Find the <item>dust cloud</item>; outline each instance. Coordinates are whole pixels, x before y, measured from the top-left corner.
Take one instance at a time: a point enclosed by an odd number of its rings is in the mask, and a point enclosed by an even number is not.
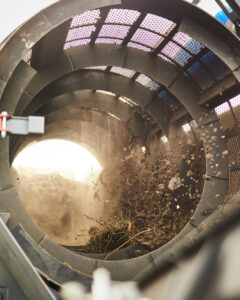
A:
[[[64,139],[80,145],[88,146],[87,149],[91,149],[95,156],[100,162],[103,168],[102,173],[98,174],[91,173],[88,178],[81,182],[71,179],[71,170],[60,170],[45,174],[39,169],[35,169],[28,167],[19,167],[15,169],[12,166],[12,176],[20,198],[28,214],[44,233],[57,243],[62,245],[73,246],[85,245],[90,238],[89,231],[92,227],[99,228],[103,222],[114,224],[120,218],[119,203],[121,196],[121,191],[117,190],[117,185],[119,180],[120,170],[116,167],[121,159],[123,146],[129,139],[129,130],[120,122],[102,112],[77,108],[69,108],[66,110],[53,113],[46,117],[46,132],[44,136],[36,138],[34,137],[28,137],[22,145],[19,150],[34,142],[39,142],[49,139]],[[69,117],[68,121],[55,122],[56,114],[63,113]]]
[[[113,223],[117,215],[117,207],[116,198],[114,198],[116,204],[110,203],[111,199],[105,199],[106,193],[100,180],[93,180],[94,174],[90,176],[83,182],[76,181],[68,179],[56,172],[48,174],[38,174],[38,169],[24,168],[22,167],[17,170],[12,167],[12,175],[20,198],[27,212],[41,229],[45,233],[56,242],[63,245],[74,246],[85,245],[89,239],[89,231],[91,227],[98,227],[102,220]],[[64,171],[60,173],[64,174]]]

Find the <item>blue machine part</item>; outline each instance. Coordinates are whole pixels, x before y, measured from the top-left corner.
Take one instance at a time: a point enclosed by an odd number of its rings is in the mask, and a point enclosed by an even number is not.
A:
[[[227,15],[222,11],[218,12],[215,16],[215,18],[225,25],[229,19]],[[231,7],[227,7],[228,11],[230,12],[232,11]]]

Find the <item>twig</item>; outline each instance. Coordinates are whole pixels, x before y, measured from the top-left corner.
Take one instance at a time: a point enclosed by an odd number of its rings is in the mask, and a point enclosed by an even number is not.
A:
[[[99,225],[104,226],[105,224],[98,220],[91,217],[87,215],[82,215],[87,218],[88,218],[88,219],[93,221],[99,224]]]
[[[101,221],[101,218],[98,219],[96,218],[91,217],[87,215],[82,215],[87,218],[88,218],[88,219],[93,221],[97,223],[101,226],[104,227],[106,227],[110,230],[108,231],[112,231],[114,226],[110,223],[106,221]]]
[[[149,229],[144,231],[143,231],[136,234],[128,240],[115,249],[106,256],[104,260],[108,260],[109,257],[114,253],[120,249],[129,242],[134,239],[138,236],[142,234],[153,230],[154,229]]]

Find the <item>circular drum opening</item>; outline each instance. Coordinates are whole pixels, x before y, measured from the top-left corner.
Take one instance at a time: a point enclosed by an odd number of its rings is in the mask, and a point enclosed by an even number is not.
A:
[[[192,134],[184,127],[170,130],[168,138],[162,134],[158,127],[149,124],[149,134],[144,146],[137,138],[130,140],[124,147],[119,145],[121,149],[118,153],[113,151],[106,157],[99,156],[101,162],[90,152],[79,144],[60,139],[50,139],[32,143],[23,149],[15,158],[12,165],[12,171],[15,183],[21,200],[26,210],[38,226],[52,239],[59,244],[69,247],[73,250],[90,253],[110,253],[115,250],[123,248],[132,244],[136,246],[134,256],[141,255],[158,248],[165,244],[180,232],[193,214],[199,201],[203,183],[202,178],[205,162],[202,155],[201,143],[197,143]]]
[[[39,227],[51,238],[59,244],[68,245],[83,245],[88,241],[89,237],[88,231],[93,226],[98,225],[93,219],[101,217],[101,214],[104,209],[104,199],[96,198],[95,194],[101,189],[101,184],[99,181],[99,176],[102,170],[102,166],[95,156],[88,150],[82,146],[65,140],[53,139],[30,144],[19,153],[14,160],[12,166],[12,171],[15,183],[22,202],[26,210]]]
[[[23,248],[28,248],[21,238],[26,236],[35,247],[28,255],[35,265],[52,280],[59,283],[83,276],[91,276],[95,267],[106,266],[114,280],[133,280],[147,266],[153,269],[177,256],[179,241],[189,243],[189,233],[192,241],[199,241],[199,230],[204,234],[206,229],[207,216],[211,214],[225,202],[229,187],[231,192],[238,191],[237,147],[240,136],[235,129],[239,125],[238,114],[228,97],[235,96],[238,91],[240,60],[234,49],[238,49],[238,42],[226,28],[203,12],[185,1],[148,1],[148,8],[139,1],[125,1],[117,6],[116,0],[83,2],[69,0],[58,3],[43,11],[20,27],[2,43],[0,79],[1,111],[7,111],[17,116],[46,116],[46,135],[39,139],[62,138],[80,144],[85,143],[98,154],[102,170],[85,193],[77,188],[87,186],[84,182],[67,178],[61,173],[51,178],[53,173],[32,175],[26,182],[29,186],[34,182],[35,194],[31,194],[31,189],[26,189],[23,196],[23,175],[15,175],[15,180],[21,199],[20,203],[9,176],[9,162],[24,143],[34,140],[30,137],[12,137],[1,141],[1,210],[11,213],[8,225]],[[59,244],[87,252],[108,253],[112,263],[101,261],[106,255],[92,255],[90,259],[59,246]],[[139,253],[128,250],[112,252],[131,243],[140,245]],[[40,252],[46,255],[51,267],[39,264],[36,258]],[[228,106],[230,110],[221,115],[216,110],[218,105]],[[22,208],[22,202],[32,218],[44,232],[39,231]],[[147,252],[151,252],[138,259],[130,259]],[[88,240],[84,238],[82,230],[89,234]],[[47,178],[46,185],[41,180],[43,174]],[[54,272],[52,267],[55,262],[59,263]],[[32,211],[36,204],[36,219]],[[55,203],[50,205],[49,194]],[[97,207],[88,212],[95,202]],[[91,192],[92,198],[87,200],[87,195]],[[85,199],[77,206],[80,197]],[[119,242],[110,246],[112,240]],[[25,203],[28,199],[29,209]],[[43,199],[38,203],[40,195]]]

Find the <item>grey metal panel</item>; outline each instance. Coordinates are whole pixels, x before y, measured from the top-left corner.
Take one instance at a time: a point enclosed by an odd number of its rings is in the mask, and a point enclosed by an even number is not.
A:
[[[46,70],[37,73],[33,78],[30,84],[26,87],[25,91],[33,97],[36,96],[36,91],[38,91],[40,85],[41,86],[47,86],[50,82],[54,81],[51,79],[56,78],[60,77],[58,75],[63,76],[66,74],[73,72],[73,68],[69,59],[65,52],[64,52],[59,56],[58,61],[54,66]],[[16,111],[16,113],[24,111],[24,109],[22,109],[21,102],[22,100],[20,98]]]
[[[172,114],[170,111],[170,108],[165,105],[165,104],[159,97],[155,96],[149,104],[144,109],[160,127],[167,136],[168,134],[168,133],[170,121]]]
[[[27,300],[26,296],[20,287],[16,280],[9,271],[6,265],[0,256],[0,299],[3,300],[17,300],[15,299],[22,300]]]
[[[34,69],[39,70],[43,70],[54,64],[58,59],[59,54],[61,53],[66,39],[71,22],[71,20],[67,20],[69,21],[63,23],[59,26],[53,30],[51,31],[46,35],[33,47],[32,52],[31,65]]]
[[[7,120],[7,126],[6,124],[9,133],[16,135],[20,135],[37,134],[43,134],[44,132],[44,117],[41,117],[31,116],[27,118],[19,117],[12,117]]]
[[[201,113],[201,109],[198,103],[200,96],[201,90],[192,82],[183,74],[183,73],[179,76],[173,81],[171,83],[168,87],[169,91],[176,96],[183,105],[195,120],[198,121],[200,117],[202,117]]]
[[[36,71],[23,61],[21,61],[14,72],[9,81],[1,99],[1,104],[7,112],[11,115],[14,113],[14,109],[13,109],[17,104],[26,86],[36,73]]]
[[[39,299],[55,299],[55,298],[47,287],[42,280],[33,267],[30,261],[22,250],[0,217],[0,231],[1,235],[0,252],[0,256],[3,260],[9,270],[17,281],[19,285],[24,292],[26,294],[27,298],[34,299],[37,294]]]
[[[45,122],[44,117],[30,116],[28,118],[29,122],[28,123],[28,132],[31,134],[44,134],[44,130]]]
[[[21,244],[22,248],[34,265],[43,275],[50,279],[57,284],[61,284],[68,281],[78,281],[83,283],[86,287],[90,288],[91,278],[85,274],[81,274],[68,265],[68,266],[61,263],[56,259],[45,251],[34,242],[21,225],[16,225],[11,231],[16,240]],[[84,258],[82,262],[85,262]]]

